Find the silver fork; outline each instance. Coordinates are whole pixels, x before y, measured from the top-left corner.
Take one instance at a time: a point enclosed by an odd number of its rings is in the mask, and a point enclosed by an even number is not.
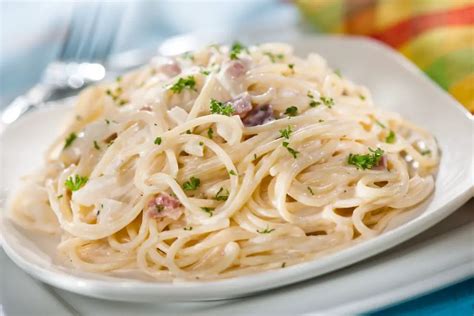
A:
[[[120,7],[107,7],[107,16],[102,17],[103,6],[108,3],[86,2],[76,2],[73,8],[74,12],[69,23],[65,38],[57,59],[49,64],[43,72],[40,82],[34,86],[22,96],[18,97],[4,109],[0,117],[0,131],[3,124],[7,125],[15,121],[26,112],[43,106],[44,102],[66,96],[82,88],[88,84],[102,80],[106,74],[106,63],[114,42],[118,21],[121,16],[122,11]],[[103,32],[98,32],[99,25],[104,24],[109,27]]]

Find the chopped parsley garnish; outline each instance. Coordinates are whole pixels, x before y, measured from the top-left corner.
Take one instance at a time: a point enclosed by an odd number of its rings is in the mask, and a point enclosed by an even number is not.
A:
[[[162,138],[160,137],[156,137],[154,141],[154,144],[159,145],[162,143]]]
[[[375,120],[375,123],[381,127],[382,128],[386,128],[386,126],[384,124],[377,120]]]
[[[384,153],[383,149],[378,148],[374,150],[370,148],[369,149],[369,153],[364,155],[356,154],[349,154],[348,161],[347,160],[348,163],[357,167],[357,169],[370,169],[378,165]]]
[[[311,187],[309,186],[307,186],[307,190],[312,194],[310,195],[314,195],[314,193]]]
[[[199,143],[200,146],[203,146],[204,144],[201,140]]]
[[[263,234],[267,234],[272,232],[276,230],[274,228],[270,229],[269,229],[268,225],[264,230],[257,230],[258,233]]]
[[[284,262],[281,264],[281,268],[285,268],[286,266],[286,262]]]
[[[285,137],[283,138],[289,139],[290,136],[292,132],[291,126],[286,127],[285,129],[279,130],[281,137]]]
[[[310,92],[312,91],[309,91],[308,90],[307,95],[311,100],[309,104],[310,107],[315,107],[321,104],[321,102],[314,100],[314,95]]]
[[[282,61],[284,58],[285,57],[284,54],[278,53],[280,54],[274,54],[270,52],[264,52],[263,54],[267,56],[268,56],[272,63],[275,63],[277,60]]]
[[[298,108],[295,106],[291,106],[289,107],[285,110],[284,114],[288,115],[290,117],[296,116],[298,113]]]
[[[67,188],[72,191],[76,191],[78,190],[86,184],[88,180],[88,177],[84,177],[77,175],[73,176],[70,176],[64,183]]]
[[[185,182],[182,187],[183,187],[184,190],[189,191],[196,190],[200,185],[200,180],[199,178],[191,177],[190,180]]]
[[[321,104],[321,102],[313,100],[311,100],[309,104],[310,107],[316,107]]]
[[[339,77],[342,78],[342,75],[340,69],[335,69],[334,73]]]
[[[63,196],[63,194],[61,194],[57,196],[57,199],[61,199]]]
[[[231,47],[231,48],[229,56],[232,60],[238,59],[238,55],[243,51],[247,51],[247,48],[239,42],[235,42]]]
[[[94,148],[98,150],[100,150],[100,146],[99,146],[97,141],[95,139],[93,143],[94,143]]]
[[[116,78],[116,82],[121,82],[123,78],[121,77],[123,76],[117,76]]]
[[[325,97],[326,96],[321,96],[320,99],[323,103],[325,105],[329,108],[330,108],[334,105],[334,101],[333,98]]]
[[[212,128],[209,128],[207,132],[207,134],[208,138],[213,139],[213,136],[214,132]]]
[[[182,229],[186,231],[190,231],[194,228],[191,226],[187,227],[185,227]]]
[[[289,143],[287,142],[283,142],[282,144],[288,151],[293,157],[294,158],[296,159],[298,154],[299,154],[299,151],[296,150],[290,147],[289,148]]]
[[[207,70],[204,69],[199,72],[202,74],[207,76],[211,73],[209,72],[211,71]]]
[[[391,144],[395,143],[396,139],[396,134],[391,130],[390,130],[388,135],[386,136],[385,141],[385,142]]]
[[[188,129],[188,131],[187,129],[185,133],[188,134],[192,134],[191,130]]]
[[[66,138],[65,143],[63,149],[65,149],[71,145],[77,137],[78,136],[74,133],[70,133],[68,137]]]
[[[366,98],[364,95],[359,95],[359,98],[364,101]]]
[[[253,161],[256,161],[258,158],[257,154],[255,153],[254,152],[254,157]]]
[[[106,124],[109,125],[110,124],[110,120],[106,119],[105,120]]]
[[[234,170],[230,170],[229,173],[230,175],[234,175],[235,177],[236,173]]]
[[[210,112],[213,114],[218,114],[227,116],[231,116],[234,112],[234,110],[231,104],[227,103],[220,102],[214,99],[211,99],[210,106]]]
[[[431,150],[428,149],[426,150],[421,151],[421,155],[424,155],[422,156],[427,155],[431,155]]]
[[[192,52],[189,51],[184,53],[181,56],[182,59],[188,59],[192,61],[194,61],[194,57],[192,53]]]
[[[227,200],[229,196],[229,192],[228,190],[221,187],[215,196],[215,199],[218,201],[225,201]]]
[[[189,76],[185,78],[179,78],[177,82],[169,88],[173,93],[181,93],[185,88],[196,91],[195,87],[196,83],[196,82],[193,76]]]
[[[294,64],[288,64],[288,66],[292,71],[294,68]]]
[[[215,209],[216,208],[205,207],[201,207],[201,209],[205,212],[209,214],[209,217],[212,217],[213,216],[213,212]]]

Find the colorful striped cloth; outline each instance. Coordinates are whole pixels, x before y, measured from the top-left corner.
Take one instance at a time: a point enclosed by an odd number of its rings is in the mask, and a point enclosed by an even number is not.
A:
[[[323,32],[356,34],[369,36],[382,41],[396,49],[416,64],[430,77],[468,109],[472,113],[474,113],[474,0],[297,0],[303,14],[309,22]]]

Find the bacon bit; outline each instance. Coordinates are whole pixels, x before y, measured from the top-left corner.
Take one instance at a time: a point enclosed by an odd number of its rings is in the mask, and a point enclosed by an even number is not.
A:
[[[236,114],[243,118],[252,110],[252,107],[250,95],[246,92],[244,92],[244,93],[231,100],[230,100],[225,103],[231,104],[231,105],[234,110],[234,114]]]
[[[243,76],[246,73],[247,69],[247,64],[245,63],[241,60],[233,60],[228,63],[226,67],[225,74],[229,76],[233,79],[239,78]]]
[[[156,197],[149,201],[148,206],[146,211],[149,217],[156,219],[167,217],[172,218],[170,219],[177,220],[181,216],[183,212],[181,208],[181,204],[179,200],[165,193],[159,193]]]
[[[253,108],[245,117],[242,121],[244,125],[248,127],[251,126],[255,126],[264,124],[273,120],[274,119],[272,106],[268,104],[263,105],[259,106]]]
[[[153,111],[153,108],[151,106],[147,105],[148,106],[144,106],[140,108],[140,111],[144,111],[151,112]]]
[[[385,170],[387,167],[387,159],[385,155],[383,155],[379,161],[378,165],[372,168],[372,170]]]

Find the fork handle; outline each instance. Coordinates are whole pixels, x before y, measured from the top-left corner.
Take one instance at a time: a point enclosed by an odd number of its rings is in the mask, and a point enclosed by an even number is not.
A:
[[[36,85],[29,90],[23,95],[13,100],[5,109],[1,114],[1,125],[7,125],[17,120],[20,116],[34,108],[38,108],[42,104],[52,95],[56,88],[51,85],[41,83]]]

